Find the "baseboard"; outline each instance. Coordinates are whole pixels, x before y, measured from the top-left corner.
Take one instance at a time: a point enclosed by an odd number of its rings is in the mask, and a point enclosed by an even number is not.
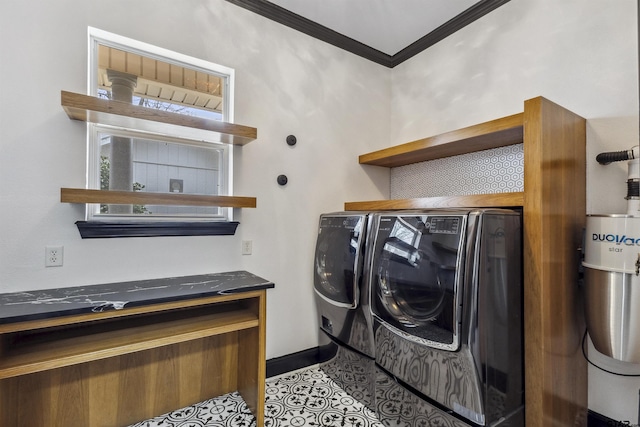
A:
[[[588,420],[587,427],[632,427],[639,425],[629,421],[617,421],[596,412],[589,410],[588,413]]]
[[[310,366],[319,363],[319,348],[317,347],[279,357],[270,359],[266,361],[266,377],[268,378],[292,371]]]

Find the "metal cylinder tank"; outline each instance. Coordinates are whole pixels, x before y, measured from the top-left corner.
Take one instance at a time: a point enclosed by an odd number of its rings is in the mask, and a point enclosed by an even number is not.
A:
[[[621,361],[636,363],[640,363],[640,217],[631,215],[588,215],[585,239],[585,257],[583,263],[585,270],[585,312],[588,331],[594,346],[598,352]]]

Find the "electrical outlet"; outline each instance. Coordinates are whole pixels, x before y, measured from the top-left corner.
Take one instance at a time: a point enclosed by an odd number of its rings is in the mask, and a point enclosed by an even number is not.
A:
[[[45,267],[55,267],[63,265],[63,246],[45,246]]]
[[[245,255],[251,255],[252,251],[252,241],[250,240],[246,240],[242,241],[242,254]]]

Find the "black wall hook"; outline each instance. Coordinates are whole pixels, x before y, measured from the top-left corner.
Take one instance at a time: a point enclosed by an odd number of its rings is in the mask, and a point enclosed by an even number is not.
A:
[[[297,141],[297,138],[293,135],[289,135],[286,137],[286,141],[289,146],[293,146],[296,145]]]
[[[277,181],[279,185],[283,186],[287,184],[288,180],[288,179],[286,175],[280,175],[277,177]]]

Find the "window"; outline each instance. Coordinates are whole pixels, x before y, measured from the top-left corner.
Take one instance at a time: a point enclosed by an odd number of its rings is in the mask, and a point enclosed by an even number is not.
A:
[[[142,121],[133,121],[130,127],[118,127],[100,124],[89,124],[88,143],[87,187],[92,189],[211,195],[232,195],[232,149],[226,144],[213,140],[209,132],[194,129]],[[232,123],[233,70],[222,66],[92,28],[89,28],[89,95],[132,103],[152,109],[156,109]],[[88,204],[86,220],[103,222],[126,221],[173,221],[232,220],[232,208],[181,206]]]

